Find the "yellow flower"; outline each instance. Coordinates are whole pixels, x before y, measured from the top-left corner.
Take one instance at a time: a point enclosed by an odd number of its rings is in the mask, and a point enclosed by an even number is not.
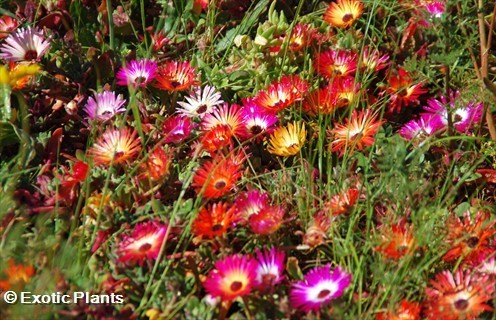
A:
[[[337,27],[345,28],[351,26],[356,19],[361,15],[363,8],[363,4],[358,0],[337,0],[337,2],[331,2],[323,16],[323,20],[332,26]]]
[[[300,150],[302,146],[305,141],[306,133],[305,125],[302,122],[301,127],[296,122],[290,123],[285,127],[280,127],[275,130],[269,139],[268,151],[273,154],[280,156],[288,156],[297,154]]]
[[[0,85],[8,85],[14,90],[23,88],[31,78],[39,72],[42,68],[37,64],[20,64],[16,65],[12,64],[11,63],[10,68],[6,66],[0,66]]]

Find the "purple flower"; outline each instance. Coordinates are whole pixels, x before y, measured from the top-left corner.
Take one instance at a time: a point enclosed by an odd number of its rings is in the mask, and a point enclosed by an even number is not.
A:
[[[126,86],[130,85],[135,88],[140,87],[144,87],[154,79],[156,75],[157,69],[157,62],[151,60],[145,59],[140,60],[133,60],[129,62],[129,64],[119,70],[116,76],[118,85]]]
[[[424,114],[417,120],[412,120],[407,123],[399,130],[399,134],[404,138],[409,139],[419,138],[422,139],[426,137],[431,136],[440,130],[444,128],[444,125],[439,117],[435,115],[429,114]]]
[[[179,143],[183,141],[188,137],[192,130],[195,126],[188,117],[179,115],[175,116],[169,118],[165,120],[162,127],[165,137],[164,143]]]
[[[273,248],[270,250],[265,250],[261,253],[257,248],[256,253],[256,259],[258,263],[256,270],[257,274],[255,281],[255,285],[262,291],[267,291],[272,288],[277,284],[281,282],[284,278],[283,274],[284,268],[285,252],[277,249]]]
[[[39,61],[48,50],[50,46],[50,44],[44,36],[43,32],[36,27],[28,27],[26,28],[20,28],[8,36],[7,38],[0,48],[0,57],[10,62],[27,61],[29,62],[34,61]]]
[[[115,92],[109,91],[104,91],[104,92],[95,94],[95,98],[90,97],[84,107],[84,109],[87,115],[86,119],[93,120],[106,121],[110,119],[115,115],[119,113],[125,112],[126,108],[122,107],[125,104],[126,100],[122,99],[122,95],[116,96]]]
[[[290,289],[289,298],[291,306],[304,312],[317,311],[322,305],[327,304],[332,300],[341,297],[344,293],[345,289],[348,288],[351,282],[351,275],[338,266],[332,271],[329,263],[328,265],[313,268],[306,274],[303,281],[299,281],[293,284]]]

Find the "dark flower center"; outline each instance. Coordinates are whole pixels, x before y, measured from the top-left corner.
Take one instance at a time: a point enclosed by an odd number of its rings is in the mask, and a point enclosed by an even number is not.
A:
[[[348,13],[344,15],[342,19],[342,20],[344,23],[348,23],[349,21],[353,19],[353,14],[349,13]]]
[[[198,114],[202,114],[206,112],[207,110],[207,106],[204,104],[200,106],[197,111]]]
[[[475,248],[478,244],[479,242],[479,238],[475,236],[470,237],[467,241],[467,245],[471,248]]]
[[[323,290],[319,292],[321,293],[318,294],[318,298],[321,299],[322,299],[328,296],[331,292],[330,290],[326,289]]]
[[[262,283],[266,285],[272,285],[273,283],[276,279],[276,275],[272,274],[268,273],[270,274],[263,274],[262,277]]]
[[[255,125],[250,128],[250,132],[254,135],[261,133],[263,131],[262,127],[258,125]]]
[[[216,190],[217,189],[222,189],[226,187],[226,182],[224,181],[217,181],[214,186]]]
[[[137,85],[141,85],[142,83],[146,83],[146,77],[140,76],[135,78],[135,82]]]
[[[181,83],[177,81],[172,81],[171,84],[173,88],[176,88],[181,85]]]
[[[230,289],[234,292],[239,291],[243,286],[242,282],[238,281],[235,281],[231,284]]]
[[[36,50],[30,50],[26,52],[24,56],[24,59],[27,61],[35,60],[36,59],[38,55]]]
[[[457,310],[463,311],[467,309],[469,305],[469,304],[468,300],[464,299],[460,299],[456,301],[455,301],[454,305]]]
[[[220,224],[216,224],[212,226],[212,231],[215,232],[221,231],[223,228],[224,227]]]
[[[149,243],[144,243],[144,244],[140,246],[139,251],[144,252],[145,252],[151,249],[152,245]]]

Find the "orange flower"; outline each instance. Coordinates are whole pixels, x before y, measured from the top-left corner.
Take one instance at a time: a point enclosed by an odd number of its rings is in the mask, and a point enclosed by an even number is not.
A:
[[[405,70],[399,67],[397,74],[391,74],[388,78],[388,86],[386,91],[390,96],[390,100],[388,106],[388,111],[392,113],[398,113],[403,107],[413,103],[418,103],[418,97],[423,94],[427,92],[427,90],[422,88],[423,81],[416,84],[413,84],[414,81],[410,74]]]
[[[202,208],[192,225],[192,233],[198,236],[209,238],[221,236],[234,226],[236,221],[239,221],[237,211],[233,206],[229,207],[228,203],[219,202]]]
[[[149,178],[153,181],[158,181],[162,180],[166,178],[169,172],[169,168],[172,161],[172,155],[173,149],[166,147],[165,149],[161,147],[157,147],[151,152],[150,152],[146,162],[142,164],[141,168],[142,172],[139,176],[139,179],[145,179]]]
[[[221,197],[231,191],[235,186],[236,181],[242,176],[240,169],[240,165],[233,162],[231,158],[216,160],[206,162],[194,175],[192,186],[196,187],[196,191],[199,195],[203,192],[203,197],[209,199],[213,199]]]
[[[228,125],[224,125],[220,124],[208,130],[203,136],[201,140],[202,147],[211,153],[215,152],[223,148],[232,144],[232,131]]]
[[[346,120],[346,124],[336,124],[335,129],[327,131],[333,139],[331,143],[332,151],[334,152],[339,151],[342,157],[347,149],[350,152],[357,150],[363,150],[365,147],[370,146],[374,143],[374,137],[380,127],[384,122],[376,119],[376,116],[371,116],[371,111],[370,109],[365,112],[361,111],[357,114],[356,110],[353,110],[351,118]]]
[[[260,90],[254,100],[254,102],[270,112],[276,113],[288,107],[297,101],[303,100],[302,93],[305,93],[308,89],[308,84],[297,75],[285,75],[277,82],[272,83],[266,90]]]
[[[382,312],[376,315],[376,319],[379,320],[421,320],[420,316],[421,306],[418,302],[411,302],[405,299],[403,299],[400,304],[400,306],[396,308],[396,310],[389,312]]]
[[[332,26],[337,27],[345,28],[350,26],[358,19],[362,12],[363,8],[363,4],[358,0],[337,0],[337,2],[331,2],[323,16],[323,20]]]
[[[449,218],[446,229],[448,230],[446,241],[452,248],[441,258],[445,261],[453,261],[462,257],[464,263],[472,265],[477,265],[489,257],[489,255],[495,251],[495,246],[489,241],[496,233],[496,220],[491,220],[491,214],[485,211],[478,211],[475,217],[475,221],[472,221],[469,212],[464,213],[463,222],[458,216],[454,215]]]
[[[199,83],[197,79],[197,74],[195,69],[191,66],[189,62],[185,62],[169,61],[166,65],[158,70],[158,74],[156,78],[157,82],[156,86],[157,88],[169,91],[180,91],[189,90],[190,87]]]
[[[334,215],[339,215],[344,214],[350,211],[350,210],[354,205],[360,194],[359,190],[355,188],[350,188],[344,192],[335,195],[330,199],[329,208],[330,213]]]
[[[116,164],[121,164],[135,157],[141,149],[140,138],[136,138],[137,132],[127,128],[121,129],[123,130],[113,129],[107,130],[97,141],[94,145],[88,152],[93,158],[95,165],[99,165],[110,166],[111,163]]]
[[[33,275],[34,275],[35,271],[33,267],[29,265],[25,266],[21,264],[16,265],[13,259],[8,260],[8,267],[5,272],[8,280],[0,280],[0,289],[1,291],[14,289],[18,289],[22,288],[25,284],[29,282]]]
[[[400,222],[391,226],[391,229],[387,229],[386,226],[382,226],[383,234],[381,235],[382,239],[382,242],[379,247],[374,250],[382,253],[387,258],[397,260],[404,256],[408,254],[413,250],[415,243],[415,238],[412,233],[413,233],[413,226],[409,226],[403,218]]]

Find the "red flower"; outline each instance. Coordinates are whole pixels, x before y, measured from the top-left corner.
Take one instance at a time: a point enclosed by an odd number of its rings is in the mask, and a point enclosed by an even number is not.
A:
[[[427,89],[422,88],[423,81],[415,84],[413,83],[414,81],[410,74],[405,70],[400,67],[398,70],[397,74],[391,74],[388,78],[388,86],[386,91],[390,96],[388,107],[388,111],[392,113],[397,113],[401,111],[402,107],[407,106],[411,104],[418,103],[418,99],[420,95],[427,92]]]
[[[157,88],[169,91],[180,91],[189,90],[191,86],[199,84],[196,71],[190,64],[189,62],[168,61],[164,67],[159,68],[157,77],[156,78],[157,82],[156,86]]]
[[[412,302],[405,299],[403,299],[398,307],[393,310],[389,312],[380,312],[376,317],[377,320],[421,320],[420,315],[421,307],[420,303],[416,302]]]
[[[374,250],[382,253],[386,258],[397,260],[404,256],[408,254],[413,250],[415,243],[415,238],[413,235],[413,226],[409,226],[403,218],[399,223],[393,224],[389,230],[384,224],[381,229],[382,233],[382,240],[380,246]]]
[[[197,194],[202,194],[203,198],[212,199],[218,198],[228,193],[234,188],[237,181],[242,175],[240,170],[241,166],[233,162],[232,159],[219,158],[206,162],[195,174],[193,181],[192,186],[196,187]]]
[[[202,208],[192,225],[192,233],[198,236],[209,238],[219,237],[226,233],[228,230],[234,227],[235,222],[239,220],[237,211],[233,206],[229,207],[228,203],[219,202]]]

